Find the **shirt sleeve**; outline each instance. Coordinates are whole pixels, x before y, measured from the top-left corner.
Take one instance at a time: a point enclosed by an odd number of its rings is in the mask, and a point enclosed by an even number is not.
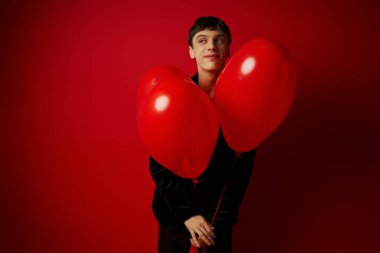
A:
[[[179,177],[159,163],[154,159],[150,156],[149,166],[152,177],[156,185],[158,191],[162,198],[165,202],[169,208],[177,218],[184,222],[191,217],[198,214],[201,214],[201,208],[192,180]]]
[[[236,157],[236,161],[231,170],[230,178],[218,211],[217,216],[216,222],[222,225],[232,225],[236,223],[240,206],[248,186],[252,173],[256,155],[256,149],[250,150],[252,151],[242,153]]]

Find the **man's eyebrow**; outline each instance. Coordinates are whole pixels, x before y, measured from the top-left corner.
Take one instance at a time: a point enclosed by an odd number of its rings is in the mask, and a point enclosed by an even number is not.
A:
[[[218,34],[220,35],[216,35],[215,38],[222,38],[227,39],[227,36],[224,34]]]
[[[197,36],[196,39],[200,37],[208,37],[208,35],[201,34]]]

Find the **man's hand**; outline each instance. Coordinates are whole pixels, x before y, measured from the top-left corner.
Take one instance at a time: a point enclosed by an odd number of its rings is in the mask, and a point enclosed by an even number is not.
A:
[[[196,215],[185,221],[184,223],[190,233],[192,238],[190,240],[192,244],[199,248],[206,243],[208,245],[213,245],[215,244],[214,240],[216,237],[213,231],[214,228],[212,226],[205,218],[200,215]],[[197,236],[201,239],[202,240],[198,240]]]

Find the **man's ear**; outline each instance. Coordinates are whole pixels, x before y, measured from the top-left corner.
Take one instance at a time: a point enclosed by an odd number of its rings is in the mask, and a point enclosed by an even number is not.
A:
[[[189,54],[191,59],[194,59],[195,57],[194,49],[190,46],[189,47]]]

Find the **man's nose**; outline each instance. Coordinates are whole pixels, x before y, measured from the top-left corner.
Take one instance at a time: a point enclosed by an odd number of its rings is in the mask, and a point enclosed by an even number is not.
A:
[[[212,41],[209,41],[208,45],[208,49],[209,51],[214,50],[215,50],[215,42],[211,40]]]

